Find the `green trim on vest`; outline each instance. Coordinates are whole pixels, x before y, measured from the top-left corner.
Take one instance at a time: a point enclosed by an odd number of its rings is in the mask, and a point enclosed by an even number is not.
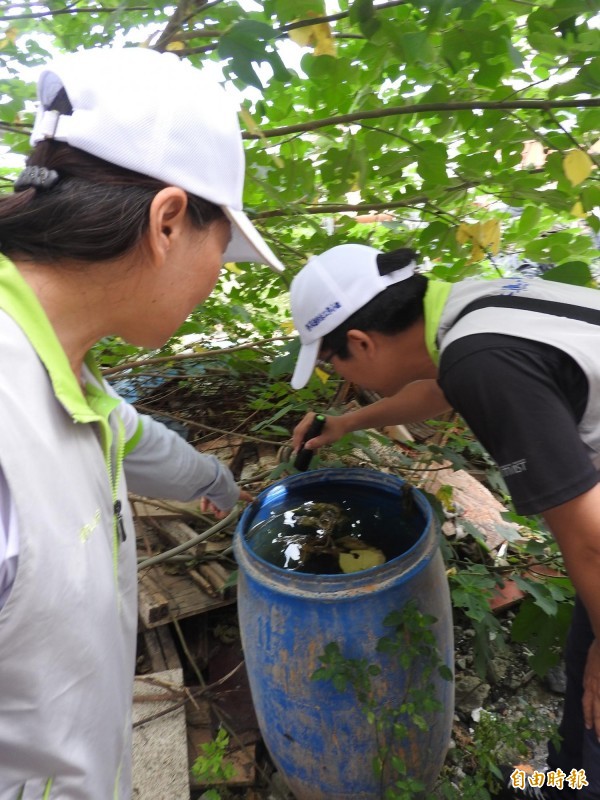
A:
[[[436,341],[439,324],[448,297],[452,288],[452,284],[442,281],[430,278],[424,299],[425,339],[426,347],[430,356],[436,365],[438,365],[440,356]]]
[[[0,306],[22,329],[48,373],[56,397],[76,423],[98,423],[101,434],[101,442],[114,508],[117,500],[125,447],[123,422],[117,414],[117,434],[113,464],[112,452],[113,442],[113,431],[109,419],[111,414],[120,404],[122,400],[105,392],[102,386],[102,376],[90,352],[84,361],[98,384],[87,381],[84,394],[58,338],[46,314],[35,293],[23,278],[14,264],[0,253]],[[115,512],[113,519],[114,542],[113,551],[113,563],[116,587],[118,591],[119,521]]]
[[[144,432],[144,428],[142,419],[140,418],[135,432],[133,436],[126,442],[124,450],[124,457],[126,457],[135,449],[142,437]]]
[[[12,262],[4,256],[0,255],[0,306],[23,330],[49,374],[56,397],[76,422],[88,423],[98,421],[98,417],[87,403],[65,353],[48,318],[35,293],[20,274]]]

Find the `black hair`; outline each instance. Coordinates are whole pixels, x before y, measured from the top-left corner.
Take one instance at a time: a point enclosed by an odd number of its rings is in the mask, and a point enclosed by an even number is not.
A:
[[[64,143],[49,139],[37,143],[27,160],[27,165],[43,167],[58,172],[59,180],[49,189],[31,187],[0,198],[0,246],[4,254],[25,256],[46,261],[77,259],[90,262],[114,259],[134,249],[140,242],[148,227],[150,206],[155,195],[169,184],[118,166]],[[201,229],[226,216],[219,206],[188,193],[188,216],[194,228]],[[63,114],[72,114],[72,107],[65,92],[62,88],[49,108]]]
[[[321,345],[321,352],[326,355],[334,354],[343,359],[348,358],[347,333],[352,329],[368,332],[374,331],[387,335],[392,335],[407,329],[423,316],[423,300],[428,284],[427,278],[417,273],[402,281],[391,285],[377,295],[332,331],[324,336]],[[406,266],[417,260],[418,254],[407,247],[377,255],[377,264],[380,274],[384,275]]]

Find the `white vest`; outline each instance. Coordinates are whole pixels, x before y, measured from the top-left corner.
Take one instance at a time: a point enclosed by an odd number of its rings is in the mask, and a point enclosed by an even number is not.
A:
[[[62,347],[37,298],[10,261],[0,255],[0,464],[11,498],[4,506],[16,508],[19,549],[16,576],[0,615],[0,800],[129,800],[131,793],[131,709],[136,646],[137,592],[135,536],[123,473],[124,464],[132,492],[187,501],[205,495],[224,511],[233,507],[240,493],[229,470],[214,457],[201,455],[182,438],[149,417],[142,417],[126,443],[121,419],[122,399],[109,389],[91,361],[83,370],[87,384],[84,397]],[[119,525],[114,509],[120,506]]]
[[[471,302],[490,296],[514,297],[516,303],[531,298],[568,305],[564,312],[577,314],[579,309],[592,309],[600,314],[600,291],[536,278],[517,277],[493,280],[469,279],[456,284],[452,288],[443,309],[437,331],[437,340],[441,355],[452,342],[469,335],[481,333],[495,333],[518,337],[550,345],[563,351],[577,362],[587,377],[589,388],[587,407],[578,427],[581,438],[595,467],[600,470],[600,325],[563,316],[515,307],[484,307],[470,312],[457,321],[460,314]]]
[[[135,537],[123,479],[119,479],[115,498],[102,451],[98,422],[76,423],[57,399],[47,372],[22,330],[6,313],[0,310],[0,459],[17,511],[21,543],[17,576],[5,606],[0,612],[0,800],[110,800],[130,797],[130,717],[137,621]],[[115,499],[121,500],[126,539],[122,543],[117,535],[113,512]],[[116,442],[118,421],[110,414]]]

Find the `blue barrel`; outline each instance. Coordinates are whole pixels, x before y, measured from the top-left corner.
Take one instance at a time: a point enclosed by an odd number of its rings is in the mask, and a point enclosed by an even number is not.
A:
[[[346,659],[364,659],[381,667],[381,674],[372,681],[378,709],[398,708],[406,698],[407,687],[418,688],[421,671],[417,663],[405,670],[390,656],[377,652],[377,642],[391,631],[382,624],[387,615],[414,600],[420,612],[437,618],[432,628],[440,657],[450,669],[453,665],[453,632],[449,592],[433,511],[423,495],[396,477],[366,469],[321,469],[291,476],[263,491],[242,515],[235,534],[234,549],[239,568],[238,609],[243,647],[253,701],[261,733],[275,765],[298,800],[372,800],[383,797],[386,786],[371,767],[380,752],[373,730],[352,689],[339,691],[328,681],[311,679],[328,644],[335,641]],[[254,552],[248,534],[262,522],[298,503],[298,499],[327,499],[330,495],[360,497],[365,519],[382,511],[389,502],[407,494],[412,498],[411,532],[397,514],[385,521],[390,535],[406,539],[406,550],[380,566],[348,574],[318,574],[290,571],[267,561]],[[409,736],[393,745],[394,751],[407,765],[409,775],[422,782],[429,792],[440,774],[450,739],[454,707],[454,683],[436,675],[431,679],[442,709],[426,713],[426,730],[411,724]]]

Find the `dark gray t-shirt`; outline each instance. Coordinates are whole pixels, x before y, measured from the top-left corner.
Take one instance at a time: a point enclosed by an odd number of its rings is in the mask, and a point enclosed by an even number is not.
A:
[[[585,374],[576,362],[563,351],[543,343],[505,335],[485,333],[466,336],[452,343],[444,350],[440,362],[438,383],[451,405],[462,416],[481,443],[499,465],[518,514],[535,514],[568,501],[592,488],[598,481],[598,475],[581,440],[577,426],[585,411],[588,399],[588,383]]]

